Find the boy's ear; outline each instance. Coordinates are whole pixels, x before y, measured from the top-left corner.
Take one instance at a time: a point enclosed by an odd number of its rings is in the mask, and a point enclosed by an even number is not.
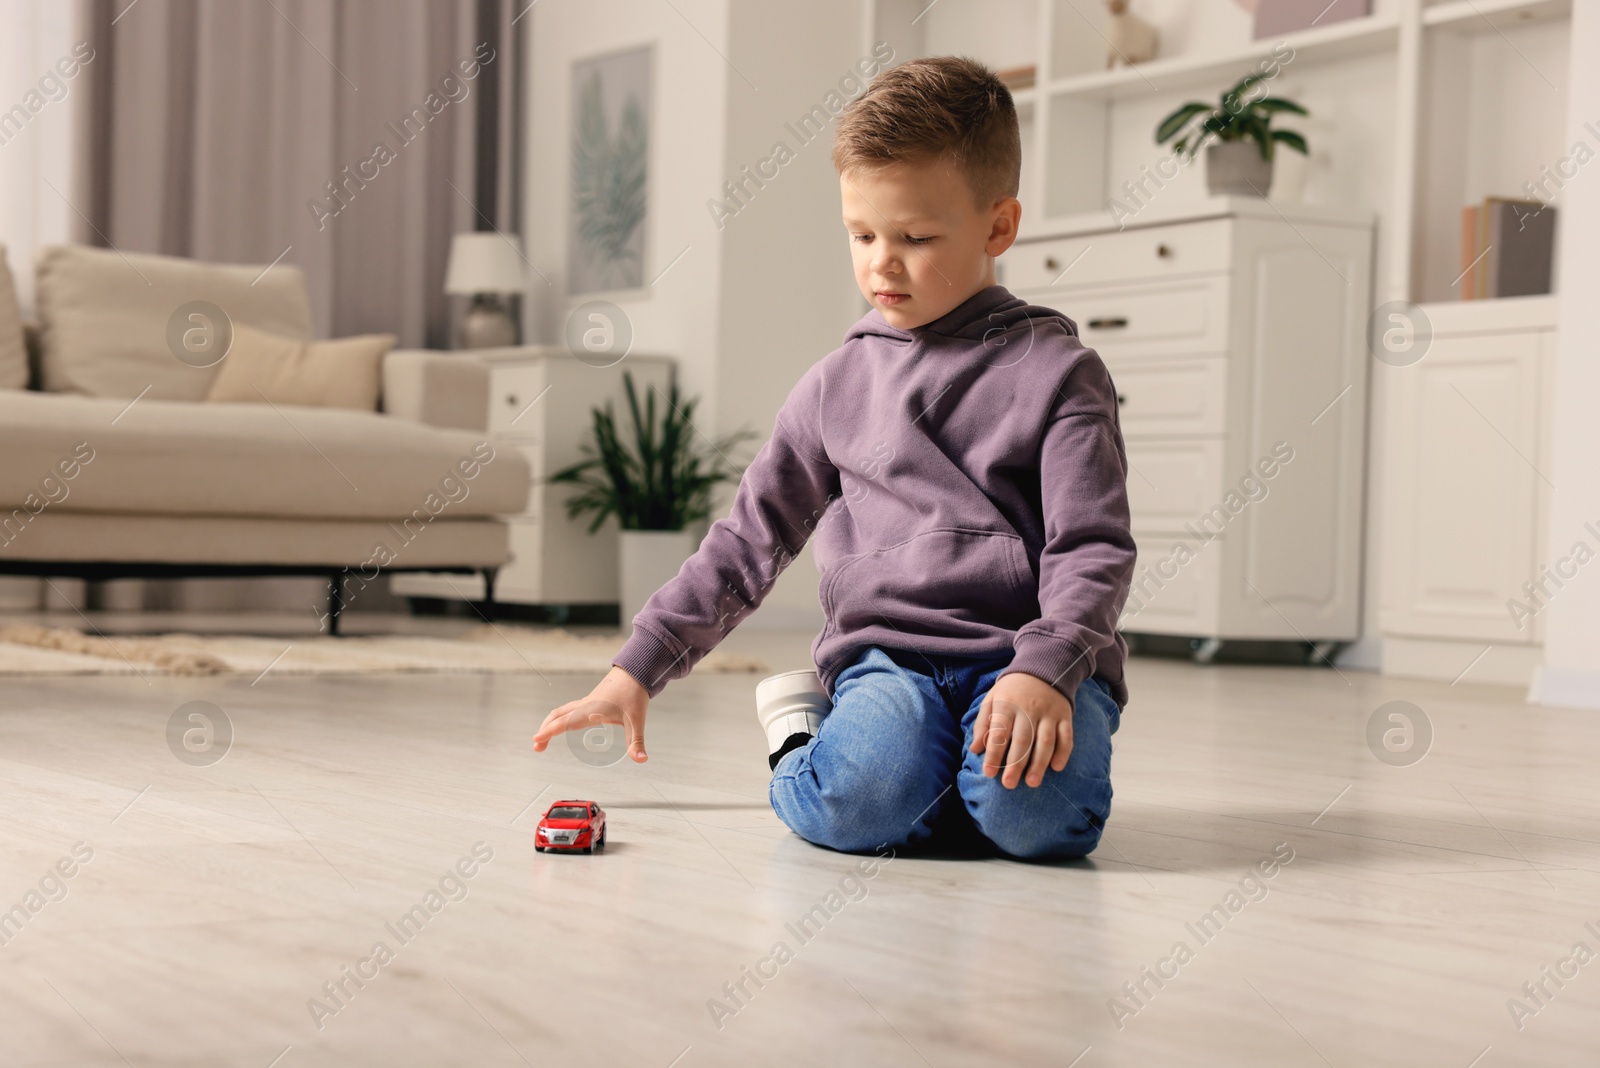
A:
[[[1017,238],[1021,209],[1020,201],[1014,197],[1007,197],[996,202],[992,219],[991,230],[985,249],[987,256],[998,257],[1010,248]]]

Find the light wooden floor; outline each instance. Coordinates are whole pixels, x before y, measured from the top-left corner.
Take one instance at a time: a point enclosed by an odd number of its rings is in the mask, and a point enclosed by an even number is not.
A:
[[[582,693],[591,678],[192,679],[7,681],[0,691],[0,910],[11,908],[81,841],[94,855],[0,952],[0,1063],[62,1066],[563,1065],[1079,1065],[1479,1066],[1596,1064],[1600,1042],[1600,962],[1579,969],[1516,1026],[1506,1003],[1581,942],[1600,954],[1600,719],[1526,707],[1513,690],[1403,682],[1320,669],[1215,667],[1138,659],[1113,767],[1117,801],[1104,843],[1091,860],[1057,866],[899,858],[858,883],[846,878],[858,861],[799,842],[769,812],[763,742],[750,710],[753,678],[714,676],[674,684],[651,712],[648,766],[588,767],[562,745],[535,757],[526,739],[549,706]],[[610,849],[595,858],[534,853],[534,811],[560,796],[593,796],[611,812]],[[223,706],[236,729],[231,752],[210,768],[179,763],[165,740],[172,710],[195,698]],[[1368,716],[1391,698],[1416,702],[1436,730],[1430,754],[1410,768],[1380,763],[1364,739]],[[494,854],[405,944],[388,929],[482,841]],[[307,1003],[382,942],[394,956],[317,1027]],[[709,1007],[782,941],[793,955],[717,1027]],[[775,669],[805,664],[804,638],[739,634],[729,644],[767,653]],[[1228,893],[1282,842],[1294,855],[1249,903]],[[1122,991],[1181,942],[1192,955],[1136,1003]],[[838,910],[805,942],[786,926],[831,902]],[[1220,904],[1227,922],[1203,942],[1189,926]]]

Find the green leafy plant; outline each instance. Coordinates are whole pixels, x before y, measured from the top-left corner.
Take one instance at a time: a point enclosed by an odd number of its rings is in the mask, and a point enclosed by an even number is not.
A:
[[[632,241],[646,215],[647,133],[643,113],[636,97],[630,96],[624,103],[615,137],[609,132],[601,79],[597,71],[586,80],[579,93],[571,177],[578,239],[603,279],[627,284],[628,276],[642,266],[641,253]]]
[[[676,531],[710,516],[712,490],[721,483],[737,482],[743,470],[727,459],[727,453],[756,435],[750,431],[739,431],[714,440],[700,438],[692,423],[698,398],[682,399],[675,382],[666,396],[666,410],[657,418],[655,390],[649,394],[641,408],[631,374],[623,374],[631,421],[631,440],[624,440],[610,403],[593,410],[592,436],[579,447],[587,458],[548,477],[549,482],[579,486],[565,503],[571,519],[593,512],[589,530],[594,533],[613,514],[624,530]]]
[[[1161,144],[1184,132],[1173,147],[1184,160],[1192,160],[1207,140],[1232,141],[1254,140],[1265,160],[1273,159],[1275,145],[1280,143],[1303,154],[1308,154],[1308,145],[1299,133],[1289,130],[1270,128],[1273,115],[1281,113],[1308,115],[1308,110],[1285,98],[1265,96],[1247,100],[1245,95],[1268,77],[1264,72],[1253,72],[1222,94],[1218,107],[1199,102],[1186,103],[1162,120],[1155,133],[1155,143]],[[1195,122],[1203,114],[1203,121]]]

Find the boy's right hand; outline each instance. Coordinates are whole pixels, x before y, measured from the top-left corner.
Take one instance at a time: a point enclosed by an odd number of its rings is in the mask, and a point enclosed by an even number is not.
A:
[[[642,738],[649,697],[647,690],[623,669],[614,666],[601,682],[584,698],[567,703],[550,712],[532,739],[535,752],[543,752],[554,737],[572,730],[585,730],[602,724],[621,724],[624,728],[629,758],[641,764],[648,759]]]

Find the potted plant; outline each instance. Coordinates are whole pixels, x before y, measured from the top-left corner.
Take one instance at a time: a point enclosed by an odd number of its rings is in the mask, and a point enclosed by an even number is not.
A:
[[[675,575],[696,547],[694,525],[710,517],[713,489],[721,483],[737,482],[743,470],[728,459],[728,453],[755,434],[742,430],[714,440],[702,436],[692,422],[698,398],[682,399],[674,382],[658,421],[655,391],[640,404],[631,374],[623,373],[630,418],[628,427],[620,431],[610,402],[593,410],[591,437],[579,446],[586,458],[547,477],[550,482],[577,486],[565,503],[570,518],[592,514],[589,531],[596,532],[609,517],[616,516],[620,529],[620,597],[623,622],[630,621],[652,594]]]
[[[1271,128],[1271,121],[1277,113],[1310,114],[1304,107],[1284,98],[1265,96],[1247,100],[1244,95],[1268,76],[1263,72],[1253,72],[1223,94],[1217,107],[1198,102],[1186,103],[1166,117],[1157,128],[1154,141],[1160,145],[1183,133],[1173,146],[1183,162],[1191,162],[1202,145],[1207,145],[1206,170],[1209,193],[1265,197],[1272,181],[1274,150],[1277,142],[1306,155],[1309,149],[1303,137],[1295,131]]]

